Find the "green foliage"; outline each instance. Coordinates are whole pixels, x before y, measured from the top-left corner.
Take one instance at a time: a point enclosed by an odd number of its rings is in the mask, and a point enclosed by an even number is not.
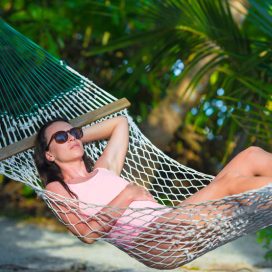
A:
[[[272,227],[269,227],[259,231],[257,234],[257,239],[258,243],[262,244],[263,246],[267,251],[265,255],[265,258],[268,260],[272,260]]]
[[[22,187],[22,189],[21,193],[23,197],[28,198],[32,198],[36,196],[36,195],[35,191],[30,187],[25,185]]]
[[[242,129],[247,135],[247,144],[257,144],[270,147],[272,126],[271,119],[271,86],[272,76],[271,58],[272,52],[269,43],[272,31],[271,26],[271,3],[267,1],[249,1],[249,5],[245,7],[245,11],[237,10],[239,17],[234,18],[230,1],[165,0],[167,1],[142,1],[132,10],[126,11],[133,17],[133,21],[136,26],[141,22],[141,29],[132,29],[118,38],[110,42],[108,46],[92,48],[89,54],[94,55],[109,51],[129,49],[134,53],[117,72],[113,81],[121,90],[133,90],[134,86],[142,86],[147,94],[151,94],[146,98],[155,101],[157,97],[161,98],[167,94],[165,90],[169,84],[174,85],[187,79],[194,69],[199,69],[190,79],[190,83],[178,102],[182,104],[185,97],[189,95],[195,95],[195,91],[203,82],[208,75],[211,79],[205,88],[202,102],[198,107],[198,113],[194,124],[203,128],[209,128],[210,134],[214,136],[227,131],[229,126],[235,123],[234,133],[239,133]],[[180,58],[185,64],[185,68],[181,76],[175,76],[172,70],[173,64]],[[217,102],[225,108],[224,112],[212,105]],[[213,114],[207,115],[206,103],[211,105],[207,110]],[[217,95],[218,88],[224,90],[223,94]],[[138,82],[145,77],[149,83]]]

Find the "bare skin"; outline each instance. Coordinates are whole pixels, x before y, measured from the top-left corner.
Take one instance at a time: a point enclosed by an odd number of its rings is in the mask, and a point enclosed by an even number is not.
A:
[[[70,135],[67,142],[63,144],[58,144],[53,140],[46,154],[47,160],[55,162],[60,168],[66,183],[74,183],[83,182],[89,179],[93,174],[96,168],[105,168],[113,171],[116,175],[120,175],[123,167],[128,147],[128,124],[125,117],[116,117],[92,126],[85,129],[83,138],[79,140]],[[225,196],[236,194],[250,190],[259,188],[272,182],[272,155],[258,147],[250,147],[239,154],[223,168],[210,184],[184,201],[180,203],[181,206],[185,204],[203,202],[203,201],[219,199]],[[82,236],[83,242],[92,243],[100,236],[99,231],[109,231],[112,227],[107,225],[107,219],[103,215],[107,214],[112,223],[112,218],[120,217],[132,201],[141,200],[149,200],[154,201],[153,197],[142,187],[130,183],[121,193],[107,205],[110,206],[123,209],[123,212],[115,212],[106,208],[102,209],[102,219],[106,223],[103,225],[95,220],[90,219],[86,224],[79,215],[71,212],[68,206],[62,205],[58,205],[59,213],[63,220],[70,224],[69,229],[78,236]],[[84,143],[108,138],[108,143],[103,153],[96,162],[92,173],[88,173],[82,160],[84,151],[83,146]],[[45,135],[48,143],[51,137],[56,131],[63,130],[69,130],[72,126],[65,122],[55,122],[46,129]],[[46,188],[48,191],[59,194],[65,198],[72,198],[66,190],[57,180],[48,184]],[[98,231],[89,234],[90,229]]]
[[[124,162],[128,146],[128,128],[127,119],[123,117],[116,117],[85,129],[83,138],[80,141],[69,134],[68,141],[63,144],[58,144],[53,140],[49,147],[49,151],[45,152],[47,160],[54,162],[61,168],[62,174],[66,183],[72,183],[83,182],[89,179],[97,168],[105,168],[112,171],[117,175],[120,175]],[[72,197],[58,181],[54,181],[49,183],[46,187],[47,190],[62,196],[63,198],[52,196],[57,203],[52,203],[63,221],[69,224],[68,229],[81,238],[83,242],[90,243],[94,242],[96,238],[100,237],[102,232],[109,232],[113,223],[113,218],[118,218],[124,213],[126,208],[130,205],[132,201],[143,200],[155,201],[150,193],[145,189],[135,184],[130,184],[115,198],[106,206],[118,208],[116,210],[107,208],[102,209],[99,216],[106,224],[102,224],[96,220],[90,219],[86,224],[86,219],[80,215],[72,212],[68,203],[66,206],[64,199],[68,199]],[[88,173],[83,162],[82,157],[84,152],[83,143],[98,140],[100,139],[108,139],[108,143],[103,153],[96,162],[92,173]],[[55,122],[46,129],[45,134],[48,143],[52,135],[56,132],[62,130],[66,131],[73,127],[65,122]],[[93,232],[89,234],[90,230],[98,230]]]
[[[209,200],[213,200],[222,198],[228,195],[238,194],[246,191],[256,189],[265,186],[272,182],[272,154],[258,147],[253,146],[248,148],[241,152],[228,163],[219,173],[210,184],[181,203],[182,205],[185,203],[196,203],[205,201]]]

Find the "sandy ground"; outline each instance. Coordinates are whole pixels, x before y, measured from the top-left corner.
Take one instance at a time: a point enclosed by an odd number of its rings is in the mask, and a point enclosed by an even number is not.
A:
[[[149,272],[158,270],[147,268],[118,249],[106,243],[98,242],[92,245],[85,245],[73,236],[67,233],[60,233],[49,231],[33,225],[22,223],[2,217],[0,217],[0,271],[39,271],[43,272],[48,271],[63,271],[122,272]],[[201,257],[181,269],[171,270],[174,271],[199,271],[203,272],[207,271],[220,272],[226,271],[231,272],[272,272],[272,264],[264,260],[264,251],[260,245],[256,243],[254,234],[239,239],[213,251]]]

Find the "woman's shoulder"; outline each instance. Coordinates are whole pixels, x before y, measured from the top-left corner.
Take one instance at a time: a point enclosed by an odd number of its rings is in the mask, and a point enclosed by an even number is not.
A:
[[[62,184],[60,183],[62,182],[57,181],[53,181],[49,183],[45,186],[45,189],[54,193],[60,194],[65,196],[69,196],[69,194]]]

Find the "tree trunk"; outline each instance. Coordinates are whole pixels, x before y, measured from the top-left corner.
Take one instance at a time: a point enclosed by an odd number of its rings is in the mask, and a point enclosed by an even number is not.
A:
[[[209,75],[204,76],[202,80],[197,89],[193,89],[186,92],[186,90],[191,81],[193,77],[199,70],[212,56],[210,56],[204,59],[189,72],[186,78],[183,79],[179,85],[172,89],[167,92],[167,96],[160,102],[158,106],[151,111],[146,121],[141,125],[141,129],[146,136],[160,149],[165,150],[170,141],[173,139],[173,135],[184,119],[187,112],[194,106],[198,105],[209,79]]]

